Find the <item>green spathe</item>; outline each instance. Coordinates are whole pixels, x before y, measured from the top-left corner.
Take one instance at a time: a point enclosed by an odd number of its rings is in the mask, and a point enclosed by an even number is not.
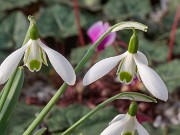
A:
[[[40,61],[36,60],[31,60],[29,66],[30,64],[30,68],[33,72],[34,70],[39,71],[41,67],[41,65]]]
[[[129,109],[128,110],[128,114],[131,116],[136,116],[136,115],[138,108],[137,104],[134,100],[130,105]]]
[[[120,72],[120,80],[123,82],[125,79],[126,83],[130,83],[132,79],[133,76],[127,72]]]
[[[130,53],[134,53],[132,54],[137,53],[138,47],[139,42],[138,37],[135,30],[133,28],[133,34],[130,39],[128,47],[128,52]]]

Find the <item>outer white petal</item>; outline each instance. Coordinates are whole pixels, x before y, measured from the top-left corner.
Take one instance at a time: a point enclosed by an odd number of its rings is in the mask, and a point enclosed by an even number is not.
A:
[[[26,49],[27,49],[31,42],[31,40],[29,40],[26,44],[17,50],[15,51],[6,58],[2,63],[0,67],[0,84],[2,84],[6,82],[15,70],[19,63]]]
[[[148,65],[148,59],[147,58],[142,52],[138,51],[137,52],[137,53],[133,55],[136,56],[137,59],[142,63],[146,65]]]
[[[120,114],[116,116],[109,124],[110,125],[124,118],[126,114]]]
[[[120,135],[124,129],[126,125],[126,124],[130,118],[129,115],[125,115],[125,117],[119,121],[116,122],[108,126],[100,135]]]
[[[149,135],[149,134],[145,128],[136,120],[138,119],[135,119],[136,128],[139,135]]]
[[[119,62],[119,61],[127,55],[127,52],[124,53],[118,56],[107,58],[103,60],[102,60],[97,63],[92,67],[90,69],[86,74],[84,77],[83,81],[83,85],[88,85],[92,83],[105,75],[115,67]]]
[[[142,63],[141,62],[135,54],[135,61],[137,65],[138,69],[141,79],[145,86],[152,94],[153,95],[157,98],[162,100],[167,101],[168,97],[168,91],[166,86],[158,74],[152,69],[146,65]]]
[[[62,78],[66,83],[70,85],[74,85],[76,78],[76,76],[72,66],[71,65],[65,57],[56,51],[48,47],[40,41],[40,39],[37,40],[37,41],[42,49],[46,52],[49,59],[52,65],[56,71]]]

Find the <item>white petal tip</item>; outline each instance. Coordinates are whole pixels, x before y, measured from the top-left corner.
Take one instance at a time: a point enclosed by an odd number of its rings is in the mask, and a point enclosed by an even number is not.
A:
[[[162,100],[166,102],[168,99],[168,95],[160,98],[158,99]]]
[[[69,85],[74,85],[76,81],[76,79],[73,80],[68,82],[65,82]]]

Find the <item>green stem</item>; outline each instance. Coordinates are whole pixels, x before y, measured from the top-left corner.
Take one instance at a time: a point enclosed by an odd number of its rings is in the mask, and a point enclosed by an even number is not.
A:
[[[136,96],[138,95],[144,97],[149,98],[149,97],[143,94],[138,93],[134,92],[125,92],[118,94],[108,99],[102,103],[97,106],[95,107],[97,108],[95,108],[88,113],[79,120],[64,132],[60,135],[66,135],[68,134],[74,129],[85,121],[91,116],[99,110],[108,104],[117,99],[120,99],[122,97],[133,97],[133,95]],[[151,98],[150,100],[152,100],[154,102]]]
[[[66,89],[68,85],[65,83],[63,83],[63,84],[59,89],[48,103],[36,118],[26,130],[23,134],[24,135],[31,135],[34,130],[44,118],[48,113],[51,109],[56,103],[60,97],[64,92]],[[76,67],[75,70],[76,74],[77,73],[82,69],[85,64],[89,59],[92,55],[96,48],[99,44],[111,31],[111,29],[107,30],[102,36],[102,37],[97,40],[90,48],[82,59]]]
[[[64,92],[66,89],[68,85],[65,83],[63,83],[63,84],[59,89],[48,103],[39,114],[36,118],[26,130],[23,134],[24,135],[31,135],[32,133],[35,129],[48,113],[51,109],[56,103],[60,97]],[[121,25],[123,25],[127,23],[125,22],[121,22],[123,23],[116,24],[111,27],[96,41],[90,48],[81,60],[77,66],[76,65],[75,72],[77,73],[82,69],[85,64],[90,58],[97,47],[108,34],[115,28]]]
[[[61,86],[61,87],[52,98],[40,113],[33,122],[23,134],[24,135],[28,135],[32,134],[32,133],[37,126],[38,124],[39,126],[39,124],[47,114],[53,106],[58,100],[61,95],[63,94],[66,89],[68,85],[65,83]]]

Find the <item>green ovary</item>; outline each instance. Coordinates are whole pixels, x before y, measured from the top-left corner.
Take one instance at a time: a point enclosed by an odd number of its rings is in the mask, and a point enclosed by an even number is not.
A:
[[[132,79],[132,75],[130,73],[126,72],[120,72],[120,80],[123,81],[125,80],[126,83],[130,83]]]
[[[37,70],[35,71],[39,71],[41,67],[41,65],[40,61],[36,60],[31,60],[29,64],[29,66],[32,71]]]
[[[128,133],[124,133],[123,135],[134,135],[130,132],[126,132]]]

